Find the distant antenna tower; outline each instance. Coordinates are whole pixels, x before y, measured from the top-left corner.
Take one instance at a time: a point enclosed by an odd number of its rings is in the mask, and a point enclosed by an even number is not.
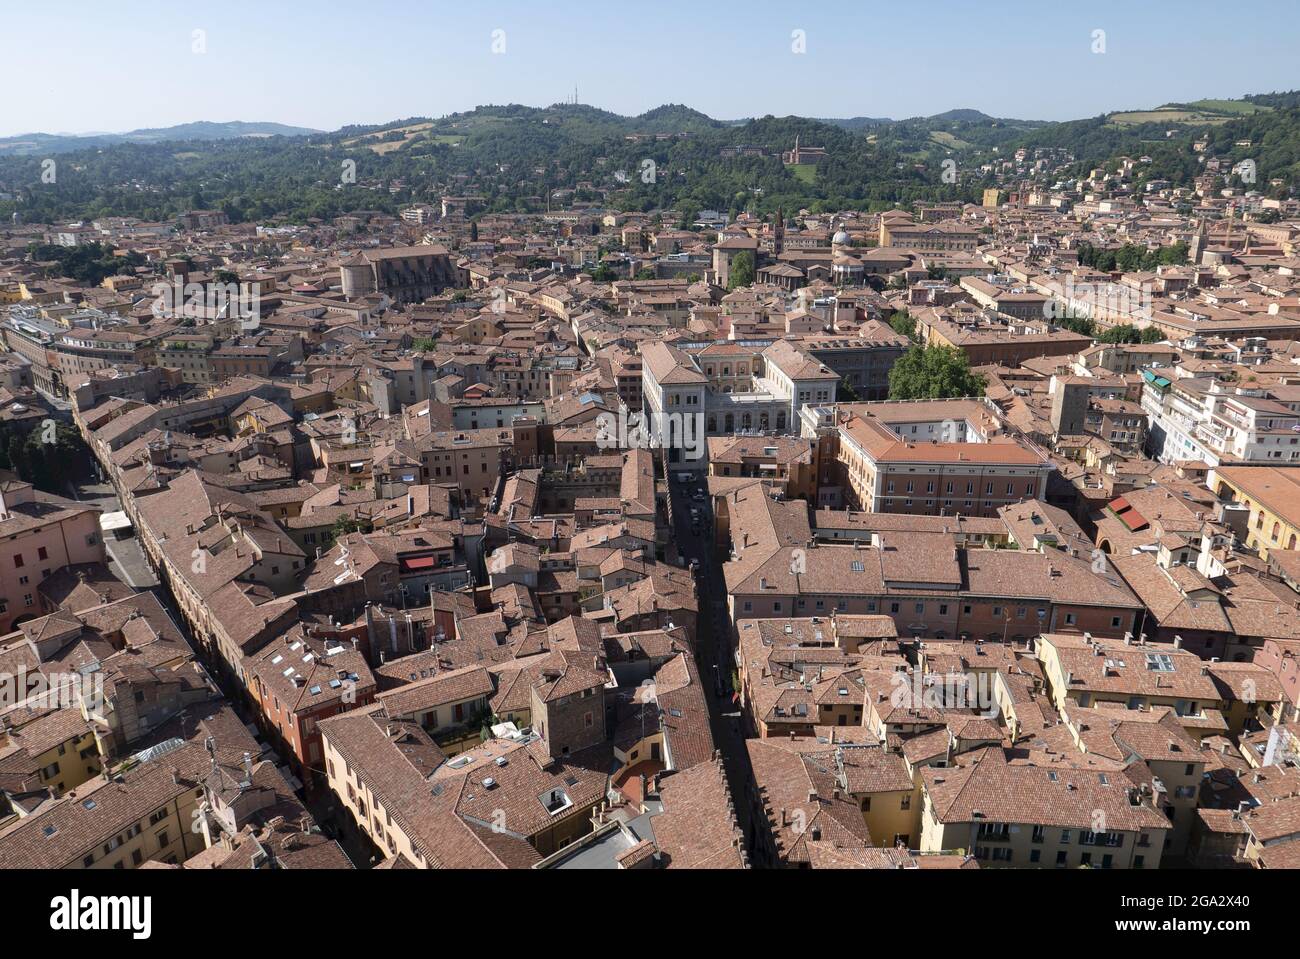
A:
[[[575,82],[575,86],[573,103],[575,106],[579,104],[578,86]]]

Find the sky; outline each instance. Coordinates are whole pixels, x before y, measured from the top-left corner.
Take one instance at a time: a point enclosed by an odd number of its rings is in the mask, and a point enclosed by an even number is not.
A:
[[[417,116],[435,117],[494,102],[544,106],[572,98],[576,85],[580,102],[632,116],[666,103],[684,103],[721,120],[772,115],[910,117],[969,107],[1000,117],[1063,120],[1204,98],[1300,88],[1294,53],[1300,34],[1297,0],[1258,0],[1234,9],[1210,0],[1095,0],[1088,4],[1041,0],[840,0],[834,4],[762,0],[625,0],[621,2],[445,0],[182,0],[0,0],[0,28],[6,36],[0,66],[0,134],[116,132],[196,121],[272,121],[327,130]]]

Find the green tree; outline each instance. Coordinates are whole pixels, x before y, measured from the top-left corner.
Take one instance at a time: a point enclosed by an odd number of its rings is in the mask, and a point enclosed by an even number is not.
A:
[[[750,286],[755,282],[756,276],[754,254],[744,250],[733,259],[730,271],[728,289],[733,290]]]
[[[941,399],[983,395],[985,378],[971,372],[968,357],[961,351],[951,347],[939,346],[912,346],[894,365],[889,374],[890,400],[919,399]]]
[[[1152,326],[1140,330],[1129,323],[1110,328],[1097,337],[1100,342],[1116,344],[1149,344],[1161,342],[1165,339],[1165,335],[1159,328]]]
[[[342,537],[355,533],[368,533],[373,532],[373,523],[367,519],[359,519],[353,516],[344,515],[339,517],[334,524],[330,532],[331,543]]]
[[[898,333],[911,339],[915,339],[916,331],[916,321],[906,309],[892,313],[888,320],[889,325]]]
[[[1090,318],[1083,316],[1067,316],[1062,319],[1058,325],[1072,332],[1082,335],[1092,337],[1096,337],[1096,329],[1095,324]]]

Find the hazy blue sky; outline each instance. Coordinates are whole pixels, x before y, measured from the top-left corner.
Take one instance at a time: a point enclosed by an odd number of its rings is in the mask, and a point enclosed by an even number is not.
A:
[[[1261,0],[1233,5],[1198,0],[1077,3],[979,0],[793,2],[717,0],[479,2],[475,0],[320,0],[308,4],[278,0],[39,0],[0,0],[0,29],[7,38],[0,59],[0,133],[118,131],[198,120],[268,120],[327,129],[418,115],[436,116],[486,103],[545,105],[570,98],[577,83],[581,102],[632,115],[668,102],[682,102],[722,119],[769,114],[907,117],[969,106],[999,116],[1060,120],[1205,97],[1226,97],[1300,87],[1295,51],[1300,27],[1296,0]],[[806,32],[806,54],[791,52],[794,30]],[[1105,30],[1106,53],[1093,54],[1093,30]],[[195,30],[206,31],[206,53],[193,52]],[[492,53],[494,30],[504,31],[505,53]]]

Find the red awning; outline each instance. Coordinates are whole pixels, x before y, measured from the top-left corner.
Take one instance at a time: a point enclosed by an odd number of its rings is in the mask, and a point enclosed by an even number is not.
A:
[[[435,556],[425,556],[423,557],[407,557],[400,560],[402,571],[407,572],[429,569],[434,567],[436,560]]]

